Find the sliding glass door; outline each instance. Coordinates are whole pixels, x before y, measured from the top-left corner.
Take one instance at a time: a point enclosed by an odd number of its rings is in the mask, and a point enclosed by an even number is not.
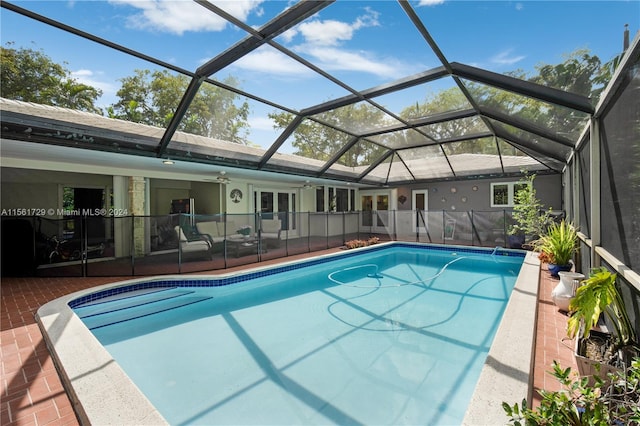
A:
[[[268,219],[276,217],[281,220],[281,229],[291,231],[297,229],[296,218],[296,195],[295,191],[280,191],[258,190],[255,197],[259,200],[259,210],[262,217]]]
[[[369,229],[373,232],[385,232],[388,226],[389,216],[389,197],[388,193],[382,193],[380,194],[367,194],[361,196],[362,226]]]

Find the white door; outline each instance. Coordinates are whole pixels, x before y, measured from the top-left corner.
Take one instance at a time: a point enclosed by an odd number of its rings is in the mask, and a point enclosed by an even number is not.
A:
[[[295,231],[297,228],[296,203],[296,192],[285,190],[256,190],[256,197],[258,201],[259,210],[263,218],[269,219],[272,218],[277,218],[281,220],[281,229],[284,231]]]
[[[389,196],[388,192],[383,193],[365,194],[361,195],[361,215],[362,213],[361,224],[364,232],[369,231],[377,233],[388,233],[392,227],[389,222],[390,218],[389,211]]]
[[[428,189],[416,190],[412,191],[412,208],[414,217],[413,220],[413,232],[417,232],[421,234],[426,234],[428,229],[428,219],[427,215],[428,205]]]

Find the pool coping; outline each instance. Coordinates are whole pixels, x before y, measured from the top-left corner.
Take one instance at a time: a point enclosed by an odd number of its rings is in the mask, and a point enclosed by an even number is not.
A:
[[[145,277],[111,283],[82,290],[54,300],[42,306],[36,314],[36,318],[59,374],[81,424],[117,425],[157,425],[169,424],[132,381],[68,305],[71,301],[97,291],[144,282],[184,279],[186,275],[164,275],[156,277]],[[531,252],[525,255],[524,261],[463,421],[464,425],[487,424],[504,424],[506,419],[502,406],[503,401],[521,400],[524,396],[531,403],[532,393],[536,311],[539,276],[539,259]],[[198,280],[230,278],[252,272],[257,272],[300,263],[300,261],[284,261],[277,264],[223,274],[197,275]],[[315,257],[314,259],[328,259],[345,253],[332,253]],[[469,247],[447,245],[447,249],[469,249]]]
[[[527,252],[515,285],[492,344],[463,421],[462,425],[506,424],[508,419],[502,407],[502,402],[516,403],[526,398],[529,407],[533,398],[533,374],[536,336],[537,306],[540,277],[540,261],[535,252]]]

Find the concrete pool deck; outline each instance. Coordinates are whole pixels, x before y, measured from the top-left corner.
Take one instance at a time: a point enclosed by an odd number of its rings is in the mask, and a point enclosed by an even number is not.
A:
[[[534,354],[535,330],[538,276],[542,275],[536,259],[532,261],[528,257],[525,261],[526,268],[531,268],[526,274],[528,278],[523,285],[517,284],[513,299],[519,301],[515,304],[510,303],[489,356],[488,361],[480,380],[474,401],[481,405],[475,413],[472,404],[464,421],[468,424],[504,424],[506,418],[502,411],[501,404],[503,400],[513,403],[520,400],[530,392],[530,373]],[[108,401],[115,401],[119,404],[117,412],[106,409],[104,398],[90,398],[79,412],[80,421],[90,418],[94,424],[157,424],[162,420],[135,387],[133,396],[125,391],[129,386],[126,376],[122,377],[116,364],[98,350],[105,351],[92,336],[82,337],[83,344],[61,352],[62,357],[70,357],[75,360],[90,357],[93,367],[79,367],[73,371],[65,370],[67,375],[74,384],[76,391],[100,389],[109,393]],[[62,414],[54,424],[78,424],[78,419],[74,419],[64,401],[64,394],[59,383],[52,403],[47,404],[44,398],[40,401],[33,397],[36,391],[34,383],[22,383],[29,397],[15,395],[14,388],[18,386],[17,373],[8,381],[5,372],[16,367],[24,357],[17,356],[11,368],[5,354],[10,357],[11,335],[18,336],[17,328],[5,329],[3,320],[3,383],[5,387],[3,395],[2,416],[3,424],[45,424],[35,406],[47,405],[52,419],[55,413]],[[76,317],[54,313],[47,308],[40,315],[44,324],[55,329],[50,332],[51,340],[63,344],[65,339],[77,333],[89,333]],[[115,280],[110,278],[86,279],[65,279],[85,288]],[[521,338],[528,343],[530,350],[523,350],[524,357],[514,357],[514,348],[522,348],[521,344],[512,339]],[[35,336],[37,331],[29,324],[31,334],[38,340],[38,352],[43,353],[42,337]],[[115,372],[116,382],[111,385],[103,374]],[[538,380],[537,369],[533,374],[535,387],[547,386]],[[61,279],[32,279],[37,282],[48,281],[51,286]],[[506,381],[498,386],[491,374],[496,374]],[[45,363],[49,367],[48,380],[53,381],[50,361]],[[489,408],[494,408],[495,421],[489,419]],[[6,280],[3,284],[3,305],[8,297],[5,290]],[[94,418],[94,411],[101,411],[103,418]],[[567,318],[558,312],[560,325]],[[559,359],[552,353],[541,358]],[[542,370],[549,370],[550,362],[543,364]],[[38,306],[28,308],[31,314]],[[69,392],[71,399],[75,400],[77,396]],[[532,306],[524,316],[526,306]],[[73,319],[79,322],[82,327],[75,325]],[[500,343],[504,331],[505,340]],[[499,395],[497,391],[504,392],[504,396]],[[100,347],[94,348],[92,341]]]

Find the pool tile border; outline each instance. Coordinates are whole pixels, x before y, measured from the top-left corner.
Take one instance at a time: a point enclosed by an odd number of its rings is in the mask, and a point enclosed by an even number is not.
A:
[[[336,255],[321,257],[289,264],[226,277],[190,279],[183,278],[161,279],[151,279],[108,289],[85,295],[69,302],[69,306],[73,308],[108,297],[114,296],[131,291],[164,287],[211,287],[228,285],[289,271],[317,265],[331,261]],[[519,257],[524,257],[527,252],[499,248],[493,249],[473,248],[449,245],[427,245],[415,243],[398,243],[394,242],[344,252],[336,254],[343,258],[347,258],[386,249],[390,247],[395,248],[404,247],[423,250],[472,254]]]

